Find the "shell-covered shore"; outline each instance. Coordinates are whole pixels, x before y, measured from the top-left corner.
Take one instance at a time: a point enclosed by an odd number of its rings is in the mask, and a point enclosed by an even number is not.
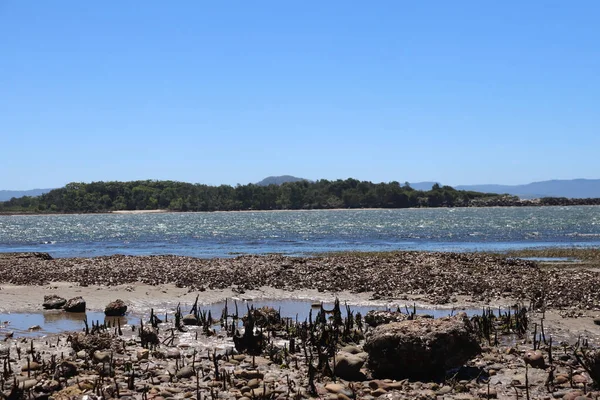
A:
[[[0,255],[0,284],[33,285],[44,285],[51,282],[66,281],[82,285],[112,285],[138,283],[153,285],[172,284],[193,290],[234,288],[241,291],[265,286],[285,290],[315,289],[328,292],[348,291],[358,293],[370,292],[376,299],[393,299],[408,295],[418,295],[431,304],[449,304],[455,296],[464,296],[480,304],[499,299],[509,299],[550,309],[568,307],[589,310],[600,310],[600,271],[582,268],[541,267],[537,262],[477,253],[449,253],[400,252],[387,254],[346,254],[311,257],[289,257],[278,255],[256,256],[240,256],[235,258],[203,259],[180,256],[125,256],[119,255],[89,258],[73,258],[53,259],[43,253]]]

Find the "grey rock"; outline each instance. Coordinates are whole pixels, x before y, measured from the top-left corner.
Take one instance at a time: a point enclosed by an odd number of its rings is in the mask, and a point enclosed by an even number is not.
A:
[[[181,353],[178,349],[174,348],[169,348],[167,351],[166,356],[167,358],[171,358],[176,359],[181,357]]]
[[[93,360],[100,363],[109,362],[111,358],[111,356],[110,352],[100,351],[95,351],[93,354]]]
[[[176,374],[176,377],[180,379],[185,379],[193,377],[195,374],[193,368],[190,366],[184,366],[184,367],[178,370]]]
[[[28,379],[19,384],[20,388],[24,390],[28,390],[34,387],[39,382],[35,379]]]
[[[67,300],[57,295],[53,294],[51,295],[45,295],[44,297],[44,301],[42,305],[44,309],[61,309],[67,302]]]
[[[68,300],[64,306],[63,307],[64,310],[68,312],[85,312],[86,310],[86,303],[84,299],[80,296]]]
[[[111,302],[106,306],[104,311],[106,316],[123,316],[126,312],[128,307],[127,306],[122,299],[118,299],[112,302]]]
[[[360,371],[366,361],[364,357],[346,352],[341,352],[336,355],[335,372],[336,376],[345,380],[365,380],[365,375]]]
[[[524,359],[525,363],[533,367],[534,368],[545,368],[546,365],[545,362],[542,352],[538,350],[534,351],[527,351],[524,356]]]
[[[198,320],[194,314],[188,314],[184,316],[183,315],[182,321],[184,325],[198,325]]]

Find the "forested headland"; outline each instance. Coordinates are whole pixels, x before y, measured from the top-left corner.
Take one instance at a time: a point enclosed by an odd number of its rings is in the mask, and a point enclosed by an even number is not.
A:
[[[94,213],[129,210],[213,211],[326,209],[347,208],[353,209],[367,208],[461,207],[504,206],[585,205],[600,205],[600,199],[545,198],[534,200],[522,200],[514,196],[457,190],[449,186],[433,185],[429,191],[414,190],[408,183],[403,185],[397,182],[375,183],[350,178],[345,180],[328,180],[287,182],[280,185],[273,184],[266,186],[252,184],[232,186],[227,185],[213,186],[172,181],[147,180],[143,181],[117,182],[70,183],[40,196],[15,198],[0,203],[0,213]]]
[[[222,211],[245,210],[288,210],[311,209],[358,208],[450,207],[468,206],[473,200],[497,197],[499,195],[456,190],[449,186],[434,185],[430,191],[415,190],[408,185],[396,182],[384,183],[375,183],[353,179],[329,181],[327,180],[288,182],[278,185],[263,186],[254,184],[231,186],[227,185],[213,186],[172,181],[159,181],[153,180],[122,182],[69,183],[65,187],[56,189],[40,196],[15,198],[0,204],[0,212],[7,213],[21,212],[44,213],[92,213],[125,210],[148,210],[163,209],[175,211]]]

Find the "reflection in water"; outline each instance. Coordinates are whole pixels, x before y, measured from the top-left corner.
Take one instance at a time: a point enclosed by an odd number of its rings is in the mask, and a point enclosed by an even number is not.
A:
[[[83,327],[87,315],[88,324],[97,323],[103,324],[105,322],[110,325],[117,325],[119,322],[122,326],[128,323],[127,316],[115,317],[107,317],[101,312],[74,313],[66,312],[58,310],[53,311],[43,311],[44,325],[59,323],[68,323],[65,321],[71,321],[77,323],[77,325]]]
[[[582,261],[577,259],[568,257],[518,257],[519,259],[532,261],[541,262],[577,262]]]
[[[285,300],[258,300],[254,301],[240,300],[236,301],[232,300],[227,300],[228,314],[231,315],[235,314],[236,306],[240,317],[247,313],[248,308],[252,307],[257,308],[268,306],[280,311],[281,317],[295,319],[302,321],[308,319],[310,311],[312,307],[312,316],[314,319],[321,303],[315,303],[311,300],[297,299],[289,299]],[[375,310],[390,310],[394,311],[399,307],[402,312],[412,312],[414,308],[410,304],[406,309],[404,303],[390,303],[387,305],[349,305],[349,309],[355,315],[360,312],[363,317],[368,311]],[[416,307],[417,314],[428,314],[435,318],[445,317],[458,312],[465,312],[470,316],[481,314],[481,308],[472,309],[454,310],[448,307],[440,308],[424,308]],[[225,301],[217,303],[198,305],[201,311],[210,311],[212,316],[216,318],[220,317],[225,306]],[[176,307],[175,304],[165,304],[154,308],[155,312],[173,314]],[[182,312],[185,314],[189,312],[193,304],[180,304]],[[334,306],[334,302],[324,302],[323,307],[327,310],[332,310]],[[347,318],[347,312],[345,304],[341,303],[342,316]]]
[[[127,317],[105,317],[104,312],[70,313],[58,310],[51,310],[34,313],[12,313],[0,314],[0,320],[2,323],[0,326],[0,336],[10,332],[14,332],[15,336],[33,337],[70,331],[79,331],[83,330],[85,326],[84,321],[87,315],[89,325],[91,326],[92,322],[101,324],[105,322],[116,325],[119,321],[122,327],[129,322]],[[41,329],[30,331],[29,328],[40,325]]]

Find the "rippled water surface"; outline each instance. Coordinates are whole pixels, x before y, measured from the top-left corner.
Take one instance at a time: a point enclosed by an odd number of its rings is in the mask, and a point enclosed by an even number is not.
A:
[[[471,208],[445,209],[355,210],[317,211],[181,213],[149,214],[48,215],[30,216],[0,216],[0,251],[45,251],[56,257],[91,256],[115,254],[147,255],[152,254],[173,254],[203,257],[217,257],[247,254],[281,253],[295,255],[306,255],[318,252],[353,250],[369,251],[392,250],[435,250],[444,251],[503,250],[546,246],[600,246],[600,206],[581,206],[576,207]]]

